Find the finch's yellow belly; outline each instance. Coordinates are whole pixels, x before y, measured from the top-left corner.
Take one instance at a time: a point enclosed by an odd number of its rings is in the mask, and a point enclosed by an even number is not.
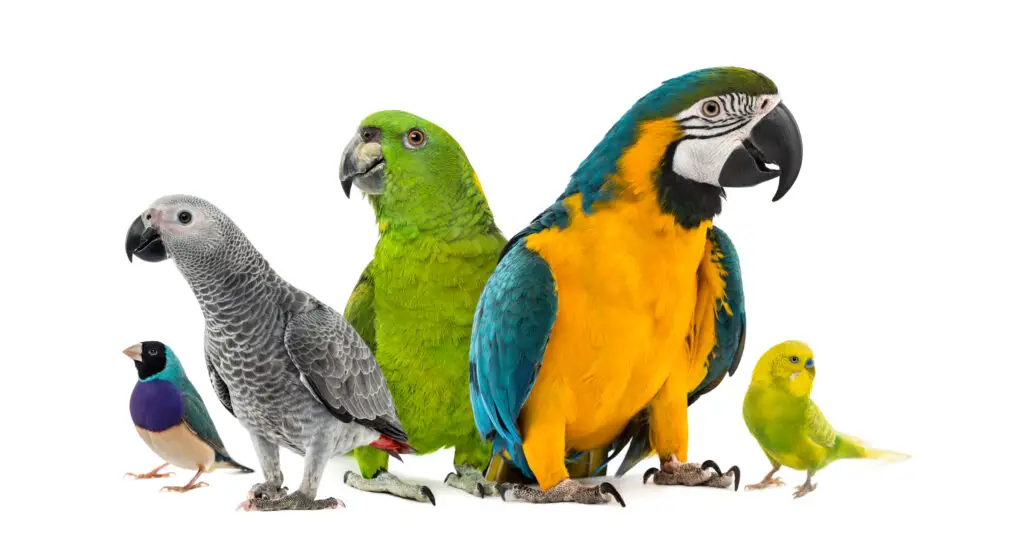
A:
[[[687,336],[691,331],[697,291],[697,269],[704,254],[708,224],[689,230],[678,227],[671,218],[642,213],[634,204],[608,208],[579,219],[563,230],[550,230],[530,236],[526,245],[546,259],[555,279],[558,296],[558,311],[538,377],[521,414],[521,424],[528,428],[533,420],[549,420],[553,410],[565,418],[566,449],[586,450],[606,445],[619,434],[632,417],[649,404],[672,372],[688,370]]]

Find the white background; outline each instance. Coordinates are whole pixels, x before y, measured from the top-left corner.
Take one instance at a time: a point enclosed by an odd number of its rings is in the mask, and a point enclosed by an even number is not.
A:
[[[709,528],[846,531],[931,524],[984,526],[1006,518],[1020,478],[1020,283],[1021,117],[1020,17],[996,3],[972,2],[959,5],[857,2],[849,7],[701,2],[630,2],[616,5],[515,2],[508,4],[245,2],[36,2],[5,2],[0,10],[0,171],[3,183],[3,399],[3,518],[74,528],[91,525],[114,531],[160,530],[465,532],[621,529],[691,532]],[[718,224],[731,235],[741,254],[750,325],[740,370],[690,411],[691,459],[741,465],[744,484],[759,480],[768,466],[741,420],[741,402],[754,363],[763,351],[786,338],[804,339],[815,349],[819,375],[813,396],[836,428],[914,457],[904,463],[837,462],[818,475],[818,491],[795,502],[789,496],[804,474],[783,470],[788,488],[755,493],[643,486],[639,478],[652,459],[616,482],[629,507],[537,506],[478,500],[441,485],[450,468],[451,450],[393,465],[395,474],[431,485],[438,507],[353,491],[340,481],[351,460],[332,460],[319,494],[344,499],[346,510],[248,515],[232,510],[260,475],[208,474],[209,487],[182,495],[157,492],[166,481],[121,480],[126,471],[143,472],[161,463],[134,433],[127,408],[136,373],[120,350],[141,340],[160,339],[176,350],[207,403],[229,450],[242,462],[258,467],[248,437],[214,398],[202,364],[202,315],[173,264],[128,263],[122,245],[129,223],[154,199],[173,192],[202,195],[230,214],[283,277],[341,310],[373,248],[377,231],[367,202],[343,197],[337,175],[341,150],[364,115],[382,109],[403,109],[437,122],[459,140],[472,160],[505,236],[513,235],[562,191],[570,174],[621,114],[662,81],[699,68],[737,64],[763,72],[776,82],[802,130],[806,153],[800,178],[786,199],[772,204],[776,183],[731,191]],[[283,451],[286,485],[298,487],[302,460]],[[177,469],[179,485],[192,474]]]

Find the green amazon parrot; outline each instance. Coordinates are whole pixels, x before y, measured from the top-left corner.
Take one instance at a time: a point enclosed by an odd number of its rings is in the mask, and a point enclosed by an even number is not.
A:
[[[480,497],[495,494],[495,484],[484,480],[482,473],[490,457],[491,447],[476,431],[469,396],[469,344],[476,303],[506,241],[495,222],[476,174],[460,145],[442,128],[418,116],[399,111],[381,111],[365,118],[343,153],[340,181],[347,197],[353,186],[366,194],[375,214],[380,234],[371,263],[364,270],[343,313],[372,350],[383,371],[411,446],[421,455],[453,446],[455,471],[447,476],[444,483]],[[345,482],[354,488],[433,503],[435,498],[428,488],[407,483],[388,472],[388,455],[369,446],[354,451],[362,474],[346,473]]]
[[[527,227],[511,238],[482,294],[475,317],[470,352],[471,401],[480,434],[494,443],[495,458],[486,477],[501,482],[500,497],[536,503],[569,502],[596,504],[624,500],[609,482],[590,487],[576,480],[569,467],[578,455],[588,455],[592,474],[601,474],[611,459],[629,446],[617,474],[622,475],[641,460],[656,454],[661,466],[644,474],[658,485],[699,485],[738,489],[740,471],[734,467],[723,473],[715,462],[688,463],[688,407],[736,371],[743,351],[746,323],[738,252],[727,235],[711,221],[721,210],[725,187],[752,186],[778,177],[777,201],[796,181],[802,159],[801,137],[794,118],[782,101],[775,84],[761,73],[739,68],[710,68],[670,79],[639,100],[612,128],[576,170],[563,194]],[[517,479],[538,483],[539,490],[523,483],[507,484]]]

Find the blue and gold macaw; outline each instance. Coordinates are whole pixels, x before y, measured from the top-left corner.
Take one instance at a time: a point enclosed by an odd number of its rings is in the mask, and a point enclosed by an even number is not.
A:
[[[772,81],[758,72],[737,68],[714,68],[693,72],[668,81],[641,99],[615,124],[575,173],[558,200],[509,241],[479,300],[472,332],[470,362],[471,399],[478,431],[495,445],[488,478],[499,481],[538,482],[540,491],[522,484],[502,484],[501,497],[536,502],[624,503],[612,484],[585,486],[574,478],[603,474],[609,460],[629,446],[617,475],[657,452],[662,465],[644,474],[657,484],[729,486],[740,484],[736,467],[723,474],[714,462],[687,463],[688,406],[736,371],[743,349],[746,324],[738,256],[728,236],[711,221],[721,210],[724,187],[752,186],[779,177],[776,201],[795,183],[803,157],[799,129]]]

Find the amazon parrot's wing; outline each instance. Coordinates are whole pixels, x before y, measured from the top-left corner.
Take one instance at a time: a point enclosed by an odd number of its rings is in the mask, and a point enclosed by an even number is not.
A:
[[[376,353],[374,296],[375,289],[371,263],[363,271],[349,299],[343,314],[345,319],[349,322],[373,353]]]
[[[518,416],[535,383],[555,319],[557,304],[557,291],[554,279],[547,262],[537,254],[526,247],[522,232],[510,241],[483,291],[474,316],[469,363],[471,403],[478,430],[484,438],[493,441],[495,454],[506,452],[514,465],[527,477],[533,477],[522,450],[523,438],[517,426]]]
[[[729,237],[719,228],[713,226],[708,235],[710,260],[719,268],[724,286],[724,299],[715,300],[714,326],[715,346],[707,357],[707,372],[703,380],[688,396],[688,404],[692,405],[700,397],[716,388],[726,375],[732,376],[738,367],[744,347],[746,325],[743,289],[738,255]],[[615,475],[620,477],[654,452],[650,442],[649,414],[646,409],[636,415],[610,447],[608,457],[602,466],[606,465],[629,444],[629,448]]]

